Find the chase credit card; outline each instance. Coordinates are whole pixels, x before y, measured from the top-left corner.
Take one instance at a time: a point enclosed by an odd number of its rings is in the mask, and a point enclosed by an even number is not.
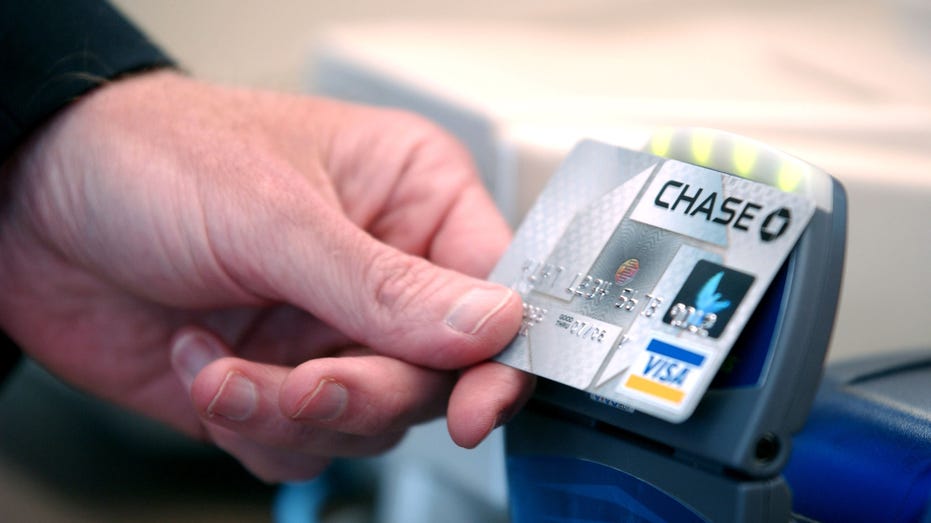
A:
[[[588,392],[603,401],[634,409],[675,423],[689,418],[774,276],[812,217],[816,205],[805,197],[746,179],[677,161],[590,141],[579,143],[546,186],[515,235],[515,239],[489,278],[519,291],[524,301],[524,318],[519,334],[496,359],[506,364]]]

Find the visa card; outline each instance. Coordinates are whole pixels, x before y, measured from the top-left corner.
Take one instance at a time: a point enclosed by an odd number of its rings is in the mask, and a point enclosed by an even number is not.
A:
[[[802,195],[788,193],[771,186],[686,163],[586,140],[575,148],[545,188],[516,232],[513,242],[489,278],[516,290],[524,300],[524,318],[519,334],[496,359],[511,366],[589,392],[609,404],[616,403],[675,423],[689,418],[773,278],[813,216],[816,204]]]

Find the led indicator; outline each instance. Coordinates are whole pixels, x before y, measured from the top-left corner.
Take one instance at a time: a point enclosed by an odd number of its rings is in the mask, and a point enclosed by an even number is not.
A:
[[[673,129],[665,129],[655,133],[651,141],[650,149],[652,153],[658,156],[665,157],[668,155],[671,145],[673,133]]]
[[[777,185],[779,189],[785,192],[792,192],[797,189],[805,173],[805,168],[800,162],[794,161],[785,161],[782,166],[777,176]]]
[[[757,159],[757,149],[751,145],[745,143],[737,142],[734,147],[733,156],[733,160],[736,173],[743,177],[747,178],[752,171]]]
[[[699,165],[707,166],[711,156],[714,141],[711,133],[700,131],[694,134],[692,138],[691,150],[694,158]]]

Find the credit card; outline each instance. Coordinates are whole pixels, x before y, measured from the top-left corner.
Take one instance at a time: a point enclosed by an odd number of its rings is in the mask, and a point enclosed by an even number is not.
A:
[[[548,183],[518,229],[512,243],[489,278],[516,290],[524,300],[524,318],[519,334],[496,359],[500,362],[590,393],[600,400],[677,423],[689,418],[776,273],[813,216],[816,204],[804,196],[785,192],[771,186],[694,165],[587,140],[577,145]]]

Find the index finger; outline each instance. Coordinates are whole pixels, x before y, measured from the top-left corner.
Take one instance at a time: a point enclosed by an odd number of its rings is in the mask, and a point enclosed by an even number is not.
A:
[[[449,401],[447,413],[447,422],[450,435],[457,444],[466,448],[474,448],[495,428],[505,423],[519,411],[532,394],[535,382],[535,376],[496,362],[487,361],[464,371],[454,388]]]
[[[341,138],[333,141],[327,165],[347,214],[354,222],[380,240],[405,252],[421,256],[441,266],[477,277],[486,277],[510,241],[510,229],[484,187],[469,151],[446,131],[425,119],[406,112],[357,108],[352,112],[356,117],[345,117],[336,131]]]
[[[510,229],[484,188],[477,184],[463,190],[455,204],[445,216],[431,244],[428,257],[438,265],[453,269],[475,277],[487,277],[507,248],[511,238]]]

